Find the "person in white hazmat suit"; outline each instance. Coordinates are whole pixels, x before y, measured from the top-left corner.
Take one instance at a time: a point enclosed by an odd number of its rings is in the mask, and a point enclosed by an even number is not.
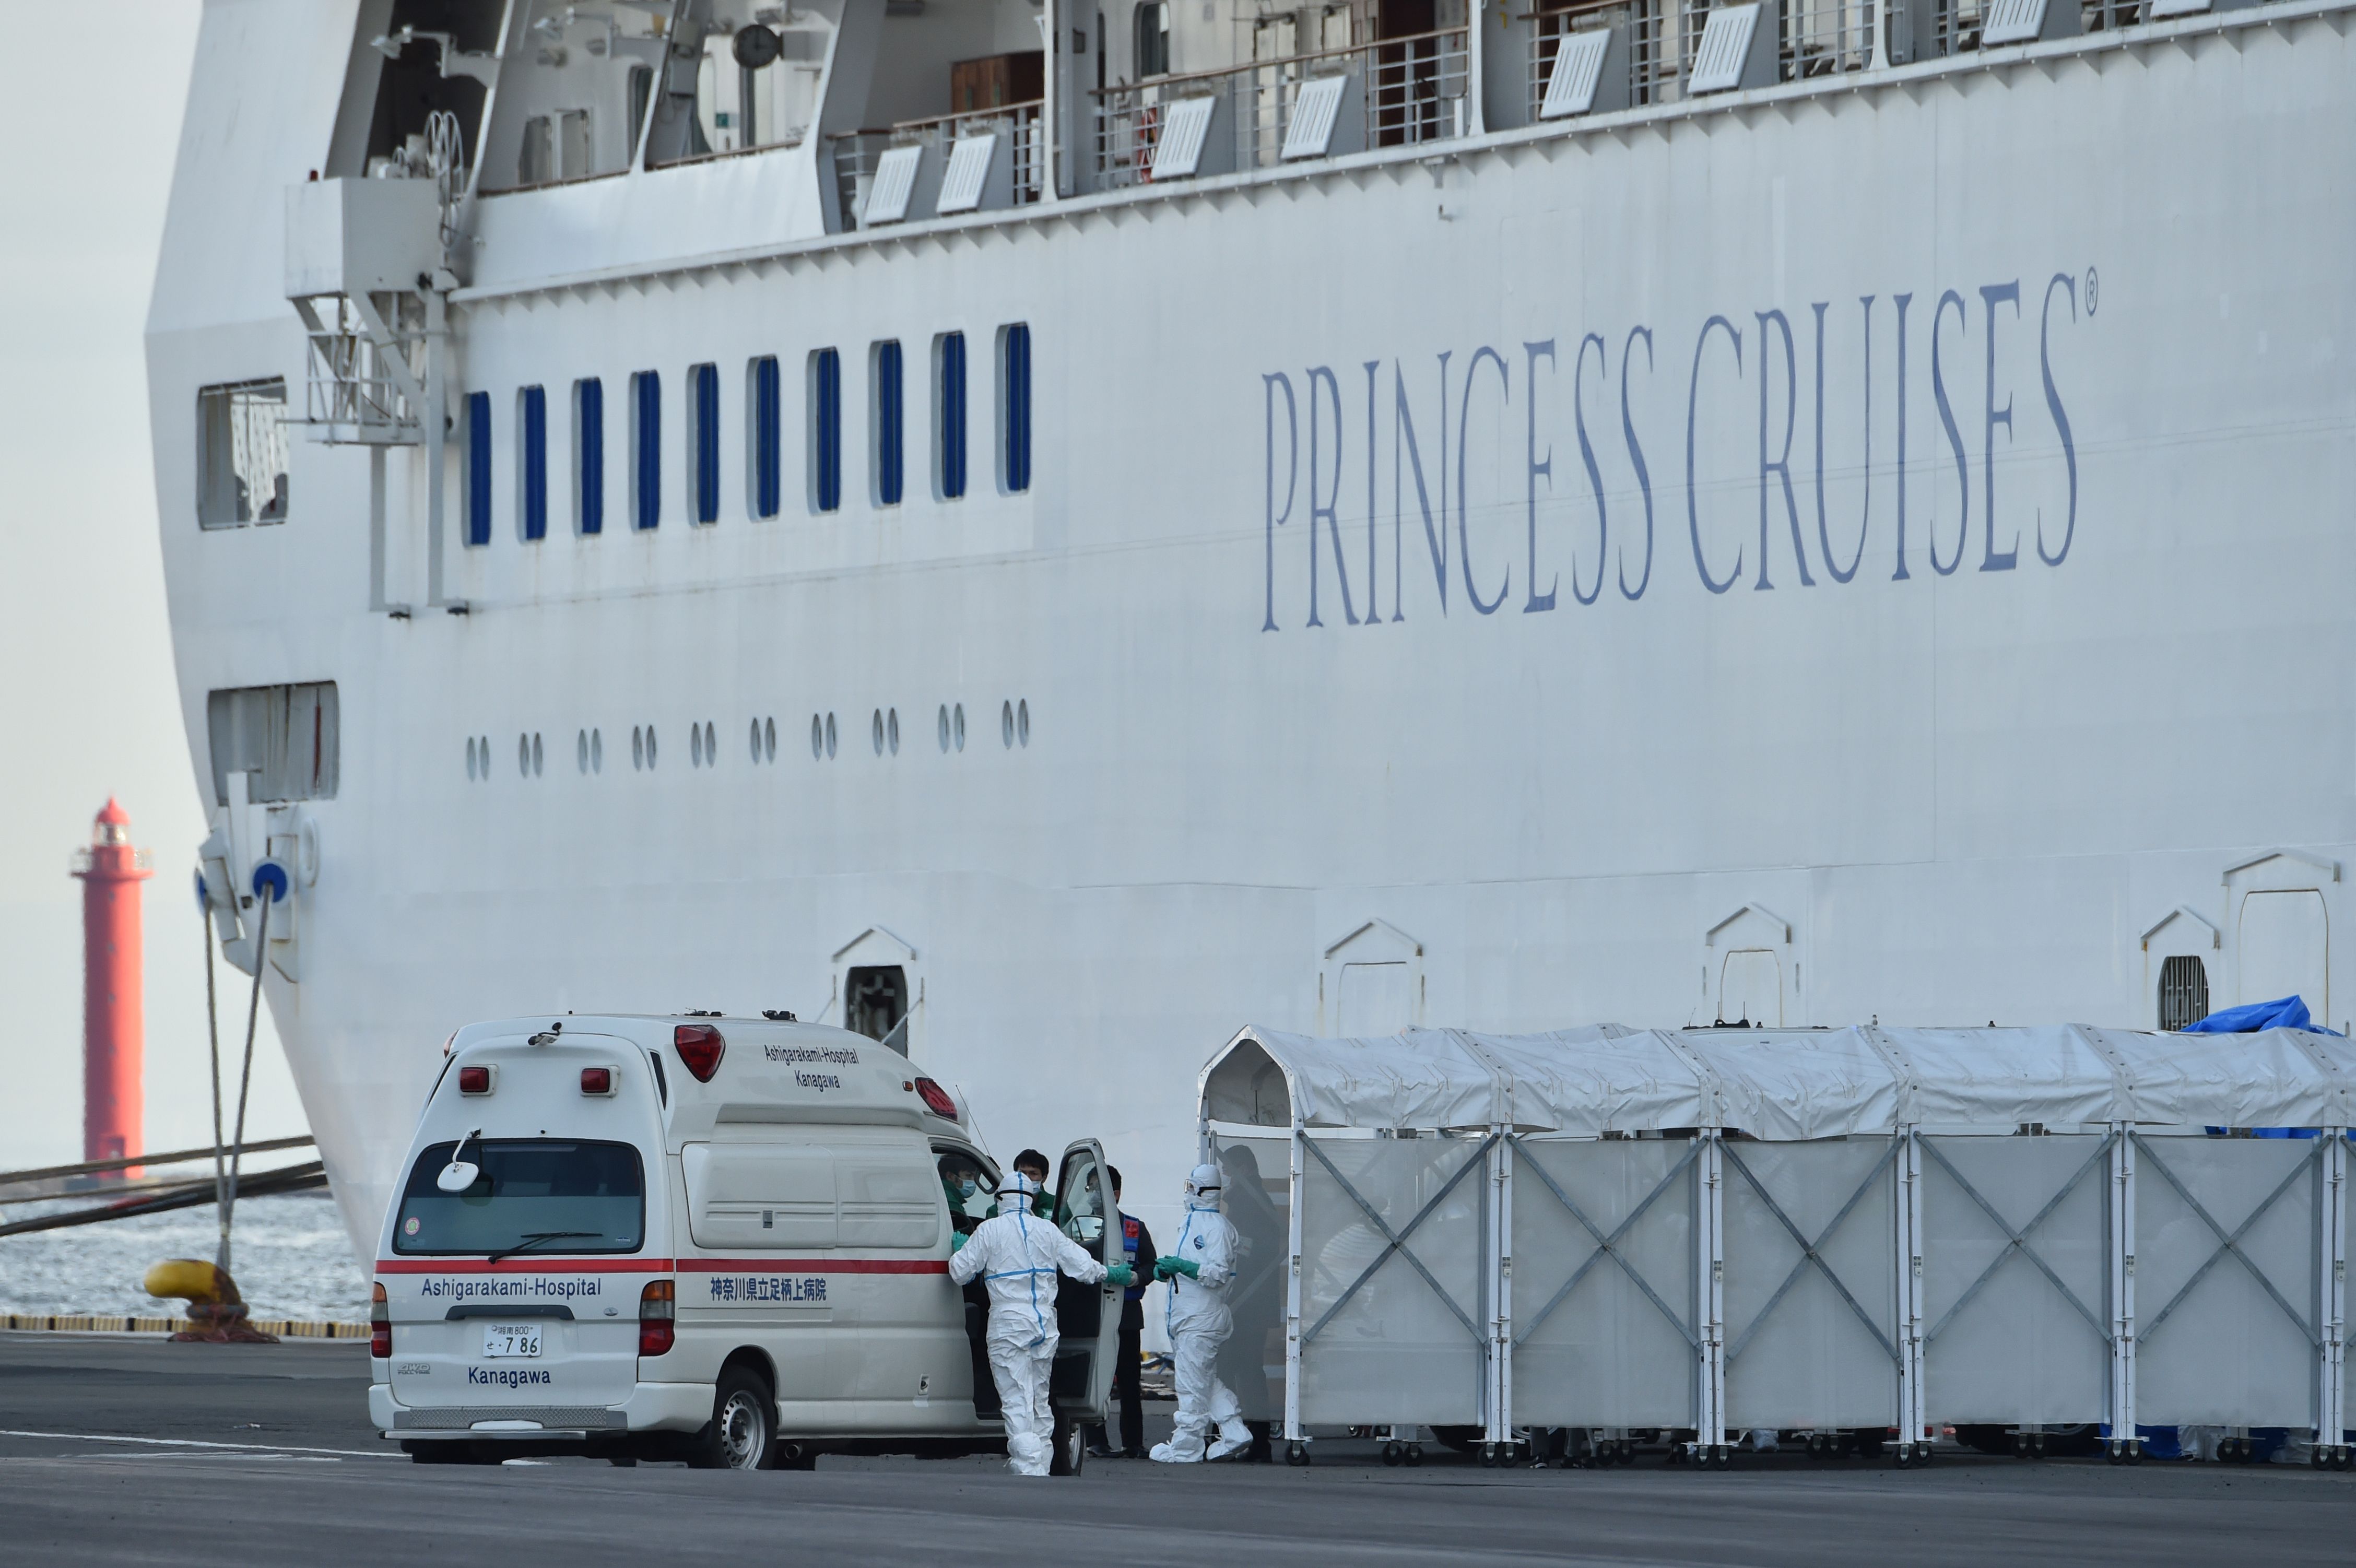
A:
[[[991,1301],[985,1342],[1001,1406],[1010,1470],[1021,1475],[1047,1476],[1054,1429],[1049,1381],[1059,1337],[1056,1311],[1058,1273],[1089,1284],[1110,1280],[1124,1286],[1133,1282],[1133,1273],[1126,1262],[1106,1269],[1050,1221],[1031,1211],[1041,1184],[1019,1170],[1000,1186],[1001,1212],[979,1225],[968,1238],[953,1239],[949,1275],[960,1289],[978,1277],[986,1282]]]
[[[1215,1365],[1219,1348],[1232,1333],[1233,1322],[1226,1294],[1236,1274],[1237,1233],[1220,1209],[1221,1174],[1217,1166],[1206,1164],[1194,1167],[1184,1187],[1185,1218],[1175,1244],[1159,1256],[1153,1273],[1171,1284],[1166,1322],[1173,1356],[1178,1407],[1173,1438],[1152,1449],[1149,1457],[1160,1463],[1186,1463],[1224,1459],[1248,1448],[1252,1435],[1241,1418],[1239,1400],[1216,1376]],[[1206,1434],[1215,1423],[1219,1436],[1205,1448]]]

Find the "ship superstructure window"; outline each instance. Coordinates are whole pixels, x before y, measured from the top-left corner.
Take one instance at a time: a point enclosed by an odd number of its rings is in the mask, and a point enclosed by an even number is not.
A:
[[[998,337],[998,372],[1001,489],[1009,494],[1027,491],[1031,482],[1032,342],[1028,324],[1017,323],[1001,327]]]
[[[747,424],[746,446],[748,460],[747,489],[752,516],[758,520],[777,517],[782,506],[782,392],[779,362],[774,355],[753,360],[748,365],[746,397]]]
[[[488,392],[473,392],[466,398],[466,543],[471,546],[488,545],[491,535],[492,465],[491,449],[492,435],[491,400]]]
[[[517,507],[521,538],[528,542],[544,540],[547,530],[547,472],[546,400],[544,387],[530,386],[519,391],[517,418],[518,446],[518,486]]]
[[[845,1026],[854,1033],[861,1034],[905,1054],[907,1047],[905,1024],[909,1012],[909,990],[905,970],[901,966],[851,967],[845,974]]]
[[[872,345],[870,361],[872,395],[870,414],[872,484],[874,505],[888,507],[901,504],[904,486],[905,420],[903,355],[898,340],[883,340]]]
[[[720,382],[716,365],[706,363],[691,367],[689,375],[692,503],[691,521],[700,524],[717,523],[720,507]]]
[[[841,481],[841,369],[839,350],[830,348],[815,350],[809,357],[808,376],[809,505],[813,511],[825,514],[840,510]]]
[[[2207,1017],[2211,1010],[2204,962],[2197,955],[2169,956],[2163,962],[2158,983],[2158,1025],[2162,1031],[2180,1031]]]
[[[1170,8],[1165,0],[1148,0],[1136,6],[1133,18],[1135,75],[1140,81],[1170,72]]]
[[[228,777],[234,772],[249,774],[247,800],[271,802],[332,798],[337,793],[339,713],[336,683],[329,682],[211,691],[208,699],[208,731],[216,803],[228,804]]]
[[[935,346],[934,448],[936,455],[936,485],[939,498],[955,500],[965,496],[967,486],[967,420],[966,338],[960,331],[937,336]]]
[[[660,383],[659,372],[647,371],[634,373],[631,378],[630,431],[631,447],[631,506],[634,527],[641,532],[657,529],[660,520]]]
[[[199,526],[210,529],[284,521],[287,509],[289,446],[285,427],[286,394],[283,378],[204,387],[198,392]]]
[[[587,537],[602,533],[605,491],[604,432],[602,381],[594,377],[575,381],[573,403],[573,431],[574,522],[577,532]]]

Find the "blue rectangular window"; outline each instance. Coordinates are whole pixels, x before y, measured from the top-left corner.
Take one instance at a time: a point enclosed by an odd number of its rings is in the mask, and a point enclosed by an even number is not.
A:
[[[840,356],[835,349],[815,350],[809,360],[809,425],[811,499],[812,510],[826,514],[839,510],[841,497],[841,437]]]
[[[468,393],[466,407],[467,441],[466,542],[472,546],[487,545],[490,541],[492,484],[490,395],[487,392]]]
[[[591,377],[576,381],[574,392],[575,510],[576,528],[583,536],[594,536],[602,533],[604,492],[603,416],[602,381]]]
[[[519,510],[522,536],[528,542],[544,540],[547,530],[546,411],[544,388],[533,386],[521,389],[519,397]]]
[[[781,509],[781,389],[779,363],[773,355],[754,360],[747,403],[752,421],[747,446],[752,456],[752,482],[749,489],[754,499],[754,516],[764,519],[776,517]]]
[[[938,491],[944,499],[960,499],[967,491],[967,409],[966,342],[962,333],[951,332],[939,338],[937,360],[937,413],[936,447],[938,456]]]
[[[706,362],[691,369],[691,427],[693,446],[694,509],[692,521],[701,525],[718,521],[720,503],[720,414],[719,379],[716,366]]]
[[[635,527],[642,532],[658,528],[660,519],[660,388],[659,372],[648,371],[632,374],[632,514]]]
[[[874,497],[878,506],[896,506],[902,501],[905,451],[902,346],[894,339],[874,344],[873,361],[873,411]]]
[[[1000,342],[1001,376],[1001,483],[1009,493],[1027,492],[1031,480],[1031,337],[1027,324],[1017,323],[1001,328]]]

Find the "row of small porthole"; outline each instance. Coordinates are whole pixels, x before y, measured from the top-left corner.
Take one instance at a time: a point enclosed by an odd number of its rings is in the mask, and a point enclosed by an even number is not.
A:
[[[1032,725],[1026,698],[1001,703],[1001,742],[1006,750],[1028,746]],[[965,749],[967,726],[962,703],[939,706],[936,735],[942,753]],[[873,710],[871,725],[872,745],[876,756],[897,755],[900,748],[900,723],[895,707]],[[717,766],[718,757],[717,730],[709,721],[690,725],[691,767]],[[811,715],[811,747],[814,760],[836,756],[839,734],[836,715],[830,712]],[[523,731],[517,741],[519,775],[534,779],[543,773],[545,750],[541,734]],[[581,774],[603,773],[602,731],[592,727],[576,733],[576,764]],[[749,748],[755,763],[775,761],[776,740],[776,720],[772,717],[749,721]],[[654,768],[659,756],[655,725],[633,726],[631,743],[634,771]],[[487,781],[491,776],[491,746],[487,736],[466,738],[466,765],[469,780]]]

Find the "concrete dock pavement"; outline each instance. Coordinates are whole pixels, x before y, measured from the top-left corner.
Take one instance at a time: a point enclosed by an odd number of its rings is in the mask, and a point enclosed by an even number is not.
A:
[[[1723,1472],[1665,1467],[1655,1459],[1602,1470],[1485,1470],[1440,1451],[1421,1469],[1385,1469],[1375,1444],[1323,1443],[1312,1468],[1092,1461],[1078,1481],[1022,1481],[984,1460],[822,1459],[815,1471],[744,1475],[561,1460],[492,1467],[411,1466],[367,1426],[362,1346],[190,1347],[123,1337],[24,1334],[0,1337],[0,1556],[27,1563],[125,1564],[198,1561],[248,1565],[349,1563],[646,1564],[671,1554],[786,1563],[1119,1564],[1512,1564],[1531,1563],[1855,1564],[2343,1560],[2356,1517],[2356,1477],[2296,1468],[1946,1458],[1924,1470],[1766,1455]]]

